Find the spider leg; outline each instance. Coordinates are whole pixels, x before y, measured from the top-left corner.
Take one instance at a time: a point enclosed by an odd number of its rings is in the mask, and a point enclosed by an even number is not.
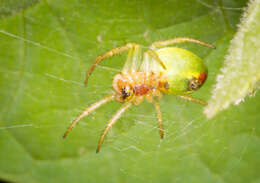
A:
[[[166,67],[163,62],[159,57],[156,52],[152,50],[148,50],[147,53],[151,56],[162,66],[165,71],[166,69]]]
[[[153,44],[149,47],[153,48],[151,49],[156,48],[165,47],[169,45],[176,44],[176,43],[191,42],[196,43],[201,45],[215,49],[216,47],[210,44],[203,42],[199,40],[194,39],[185,37],[178,37],[180,38],[176,38],[164,41],[159,41],[152,43]]]
[[[68,128],[65,133],[64,132],[63,138],[65,138],[75,125],[84,117],[88,115],[95,110],[106,103],[109,102],[114,99],[114,94],[111,94],[107,96],[95,103],[90,106],[83,111],[80,116],[77,117]]]
[[[162,139],[164,138],[164,131],[162,123],[162,114],[160,109],[160,105],[158,101],[158,100],[155,99],[153,103],[154,103],[155,111],[156,109],[158,123],[161,140]]]
[[[106,127],[103,132],[99,140],[98,145],[96,151],[97,154],[100,150],[102,144],[104,140],[104,138],[110,129],[117,121],[127,109],[129,109],[132,104],[133,103],[127,103],[123,105],[113,116],[109,121],[106,126]]]
[[[141,46],[136,44],[135,46],[130,49],[129,49],[127,58],[124,65],[122,69],[122,73],[124,73],[135,72],[139,70],[140,63],[142,60],[142,50]]]
[[[203,105],[207,105],[207,102],[204,101],[193,97],[188,95],[177,95],[178,97],[191,102],[197,103]]]
[[[86,77],[84,83],[86,86],[88,82],[88,79],[91,74],[95,68],[101,61],[105,59],[121,53],[130,49],[137,45],[136,43],[129,43],[125,45],[124,46],[115,48],[97,57],[94,62],[89,69],[86,75]]]

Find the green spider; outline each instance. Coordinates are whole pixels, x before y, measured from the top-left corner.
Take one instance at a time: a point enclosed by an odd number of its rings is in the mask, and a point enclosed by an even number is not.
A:
[[[154,104],[157,114],[160,136],[164,138],[164,132],[162,122],[162,115],[160,109],[160,105],[158,100],[162,97],[162,93],[173,95],[177,96],[185,100],[190,101],[204,105],[207,105],[207,103],[199,99],[194,98],[188,95],[190,93],[200,88],[207,78],[207,68],[201,58],[189,51],[181,48],[173,47],[166,47],[176,43],[191,42],[212,48],[216,48],[214,46],[201,41],[190,38],[182,37],[184,38],[177,38],[165,41],[161,41],[155,42],[149,47],[148,51],[144,52],[139,44],[133,43],[129,43],[124,46],[113,49],[97,57],[93,64],[88,71],[86,76],[85,83],[86,85],[91,74],[97,65],[103,60],[126,51],[128,51],[128,56],[125,64],[121,72],[115,76],[112,85],[114,89],[112,93],[85,109],[83,113],[74,120],[65,133],[63,137],[65,138],[72,129],[83,117],[88,115],[95,110],[106,103],[115,100],[124,104],[113,116],[109,121],[105,129],[100,138],[96,151],[98,153],[106,135],[111,128],[117,121],[121,117],[123,113],[133,105],[137,105],[143,102],[144,98],[149,102]]]

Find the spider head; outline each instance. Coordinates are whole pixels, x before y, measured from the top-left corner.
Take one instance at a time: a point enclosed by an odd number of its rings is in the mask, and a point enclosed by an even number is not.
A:
[[[121,97],[123,101],[128,101],[133,97],[134,93],[131,87],[129,86],[124,86],[121,90]]]

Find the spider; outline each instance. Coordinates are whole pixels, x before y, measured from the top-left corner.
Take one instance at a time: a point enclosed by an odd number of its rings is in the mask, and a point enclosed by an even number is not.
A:
[[[193,53],[185,49],[176,47],[167,47],[170,45],[186,42],[191,42],[215,49],[215,46],[192,38],[181,37],[164,41],[153,42],[147,50],[146,50],[137,43],[129,43],[121,47],[115,48],[97,57],[96,59],[86,74],[85,85],[87,85],[89,77],[95,68],[102,60],[124,52],[128,51],[127,59],[121,72],[114,77],[112,85],[113,89],[112,93],[88,107],[74,120],[65,133],[63,137],[65,138],[72,129],[81,119],[105,104],[113,100],[123,103],[123,105],[112,117],[108,122],[102,134],[101,135],[97,146],[96,153],[100,151],[101,146],[107,133],[123,114],[126,111],[133,105],[139,105],[145,98],[149,103],[153,103],[157,114],[158,126],[161,139],[164,139],[164,132],[162,122],[162,114],[160,108],[159,100],[162,96],[163,93],[174,95],[183,99],[189,101],[204,105],[207,105],[207,102],[194,98],[188,94],[200,88],[207,78],[207,68],[204,63],[203,60]]]

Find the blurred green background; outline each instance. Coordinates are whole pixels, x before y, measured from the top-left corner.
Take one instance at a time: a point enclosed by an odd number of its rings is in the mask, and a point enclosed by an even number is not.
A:
[[[109,133],[99,154],[94,153],[100,135],[107,121],[122,104],[115,102],[108,104],[82,120],[64,141],[62,136],[68,126],[87,106],[111,92],[113,76],[119,72],[126,58],[126,54],[114,57],[103,62],[95,71],[89,81],[88,88],[83,85],[85,73],[96,57],[109,49],[123,45],[128,42],[137,42],[146,46],[155,41],[179,37],[190,37],[214,44],[218,48],[214,50],[190,43],[176,45],[190,50],[204,59],[209,69],[209,76],[205,85],[192,96],[206,100],[210,99],[211,91],[224,60],[230,41],[233,37],[241,16],[242,10],[247,4],[247,0],[175,0],[165,1],[155,0],[129,1],[115,0],[111,1],[67,0],[22,0],[0,0],[0,149],[0,179],[13,182],[42,182],[200,182],[250,182],[255,183],[260,182],[259,172],[260,160],[260,112],[260,97],[259,93],[253,98],[247,99],[238,107],[232,107],[208,121],[203,114],[203,106],[186,102],[173,96],[164,96],[161,101],[163,120],[166,136],[164,140],[160,140],[154,107],[146,102],[129,110],[118,122]]]

